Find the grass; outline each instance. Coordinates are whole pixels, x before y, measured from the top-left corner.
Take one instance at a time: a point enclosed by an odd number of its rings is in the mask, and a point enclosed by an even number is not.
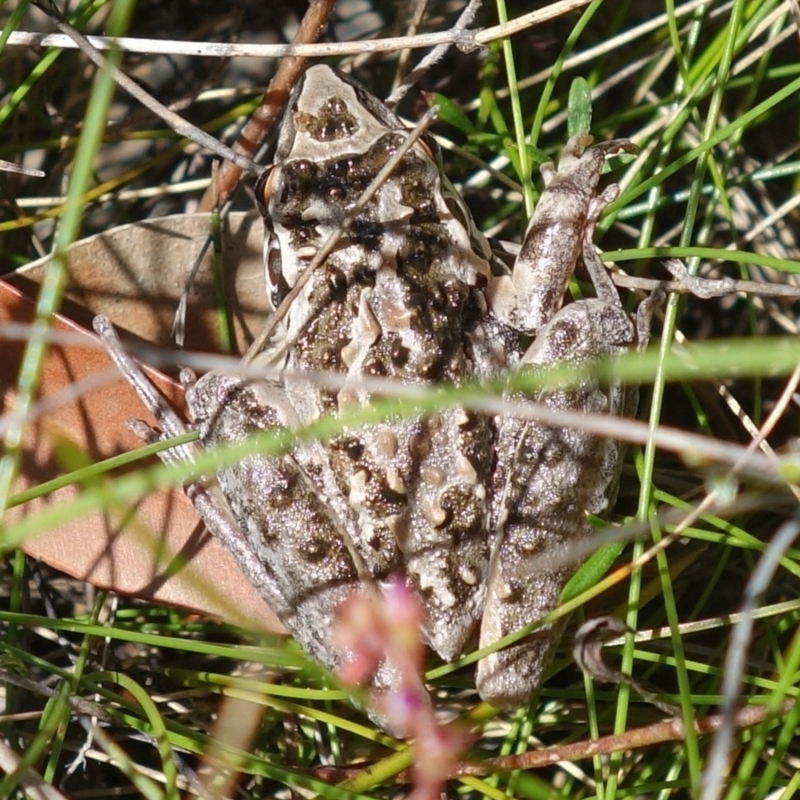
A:
[[[435,130],[456,145],[444,157],[483,229],[517,241],[543,184],[532,163],[558,155],[568,136],[572,81],[581,76],[592,92],[591,130],[597,141],[627,135],[643,147],[641,157],[612,165],[624,192],[603,217],[596,239],[609,259],[637,276],[666,278],[659,261],[681,257],[693,273],[790,285],[800,265],[797,239],[798,99],[797,33],[786,3],[736,1],[684,10],[671,4],[599,3],[466,56],[452,51],[423,83],[446,97],[453,111]],[[637,631],[619,650],[623,669],[657,687],[691,719],[710,714],[721,705],[730,637],[750,619],[729,617],[743,607],[758,609],[741,666],[742,706],[771,705],[777,713],[733,733],[734,743],[717,784],[723,797],[789,797],[795,788],[797,710],[776,711],[796,690],[799,550],[788,541],[777,554],[771,542],[795,520],[797,406],[790,399],[768,437],[775,460],[764,457],[742,473],[733,469],[756,430],[776,408],[800,354],[796,334],[797,299],[739,296],[708,300],[670,297],[647,357],[608,366],[643,384],[640,414],[657,433],[650,438],[631,425],[632,448],[612,531],[622,542],[608,562],[582,571],[571,602],[585,618],[611,612]],[[27,767],[74,797],[98,787],[152,797],[177,797],[195,769],[220,797],[228,771],[246,775],[241,784],[252,797],[272,797],[290,787],[325,797],[385,796],[394,777],[413,763],[413,751],[385,736],[343,700],[345,694],[291,644],[167,609],[91,592],[44,569],[27,602],[31,574],[21,553],[9,552],[2,626],[3,671],[36,684],[7,685],[3,737],[21,761],[0,783],[0,797],[13,796]],[[76,53],[54,49],[40,55],[7,46],[2,54],[6,78],[0,122],[0,159],[35,159],[48,177],[14,182],[15,201],[0,218],[0,258],[10,268],[107,226],[193,208],[201,192],[192,181],[209,175],[208,162],[117,92],[106,79]],[[477,703],[470,669],[431,664],[437,705],[476,725],[475,762],[627,731],[626,747],[613,755],[538,769],[463,777],[457,791],[471,797],[602,797],[698,795],[711,758],[712,736],[688,731],[683,741],[642,746],[635,732],[664,718],[623,687],[583,685],[564,643],[554,673],[530,708],[502,716]],[[183,105],[183,114],[229,140],[236,120],[254,107],[269,70],[189,60],[159,84],[164,56],[126,56],[121,67]],[[141,495],[177,480],[176,470],[147,466],[110,481],[95,479],[70,506],[51,508],[2,531],[7,548],[74,515],[133,506]],[[154,5],[84,3],[73,13],[81,27],[146,36],[161,25]],[[377,404],[356,418],[324,423],[306,435],[329,437],[336,426],[399,410],[487,400],[485,388],[467,387],[435,396]],[[207,9],[196,30],[173,18],[174,39],[228,38],[233,33]],[[16,408],[34,410],[41,350],[30,346]],[[386,94],[393,60],[362,66],[357,75],[377,94]],[[43,321],[59,307],[64,277],[54,269],[38,301]],[[11,493],[15,453],[13,424],[0,472],[0,494]],[[240,40],[281,29],[277,10],[271,20],[246,18]],[[74,697],[89,701],[100,722],[87,734],[76,713]],[[1,11],[7,30],[29,30],[32,11]],[[484,26],[528,11],[523,3],[485,12]],[[207,468],[242,456],[238,448],[208,456]],[[154,200],[151,190],[169,182],[179,189]],[[454,21],[437,19],[424,30],[443,30]],[[376,2],[375,11],[390,20],[392,11]],[[269,443],[253,441],[247,451],[262,451]],[[419,117],[412,99],[402,109]],[[729,443],[727,456],[710,447]]]

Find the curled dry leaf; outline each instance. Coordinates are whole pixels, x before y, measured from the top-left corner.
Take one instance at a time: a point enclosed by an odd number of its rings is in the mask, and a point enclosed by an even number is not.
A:
[[[18,492],[66,473],[56,452],[64,441],[83,451],[92,463],[136,448],[142,443],[124,427],[126,418],[149,418],[139,400],[85,327],[94,312],[105,312],[118,325],[149,341],[168,343],[173,312],[186,280],[186,273],[208,227],[208,214],[129,225],[76,244],[70,255],[69,314],[75,318],[57,317],[52,330],[85,336],[85,344],[54,345],[48,349],[39,400],[47,401],[79,382],[107,375],[108,379],[66,401],[56,403],[27,425]],[[181,606],[274,633],[284,628],[243,577],[231,557],[204,531],[188,499],[178,490],[153,491],[132,508],[118,507],[60,522],[58,528],[26,541],[23,548],[28,554],[92,584],[151,601]],[[242,344],[263,319],[263,307],[258,310],[256,274],[260,274],[260,228],[240,214],[232,244],[229,297],[245,299],[234,310],[237,334]],[[204,270],[191,299],[187,338],[192,347],[219,351],[214,333],[213,282]],[[25,342],[4,340],[0,380],[3,414],[14,407],[14,391]],[[32,321],[35,307],[26,292],[0,280],[0,324]],[[76,498],[80,489],[70,485],[42,498],[11,508],[4,517],[4,526]],[[183,407],[182,389],[164,375],[149,370],[150,376],[170,400]],[[46,265],[36,263],[10,279],[31,293]],[[242,258],[242,247],[251,252],[251,258]]]

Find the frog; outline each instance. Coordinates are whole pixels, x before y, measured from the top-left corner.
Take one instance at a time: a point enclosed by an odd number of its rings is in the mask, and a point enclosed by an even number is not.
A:
[[[346,218],[373,179],[409,136],[398,116],[355,80],[321,63],[308,68],[288,101],[273,163],[256,182],[255,197],[265,223],[265,278],[272,309],[283,310],[272,343],[259,362],[268,378],[217,371],[185,380],[188,410],[202,449],[245,441],[255,432],[303,429],[328,415],[344,417],[390,392],[393,384],[423,388],[471,386],[523,370],[602,359],[641,345],[645,337],[626,312],[594,249],[593,231],[601,212],[618,194],[615,184],[596,194],[607,156],[638,151],[628,139],[598,142],[584,132],[569,138],[558,164],[542,164],[545,187],[512,267],[497,258],[443,169],[441,153],[433,138],[423,133],[353,220]],[[555,568],[537,561],[545,550],[564,551],[573,539],[588,536],[587,513],[605,513],[613,506],[623,452],[620,443],[450,403],[435,411],[392,415],[378,422],[346,427],[327,441],[298,440],[281,456],[250,456],[217,472],[215,485],[197,481],[186,488],[210,531],[224,540],[248,578],[302,646],[326,667],[338,669],[346,657],[327,638],[339,606],[353,592],[378,597],[399,575],[423,608],[422,635],[443,661],[454,661],[479,638],[482,648],[535,621],[553,608],[576,565],[563,557]],[[479,661],[476,681],[482,698],[502,709],[522,705],[537,689],[563,630],[558,624],[537,630],[532,637]],[[571,389],[530,394],[509,390],[508,397],[594,413],[632,414],[636,404],[626,387],[585,382]],[[159,403],[114,338],[107,320],[95,325],[110,352],[160,422],[161,433],[139,432],[150,439],[179,435],[186,427]],[[564,305],[566,287],[582,257],[599,296]],[[309,274],[311,261],[330,236],[338,237],[329,255]],[[191,461],[194,454],[188,449],[164,452],[166,461]],[[379,684],[390,685],[393,665],[387,665]]]

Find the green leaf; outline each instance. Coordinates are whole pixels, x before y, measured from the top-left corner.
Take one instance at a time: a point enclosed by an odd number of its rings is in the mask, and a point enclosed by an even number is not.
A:
[[[621,542],[615,542],[602,547],[592,554],[569,581],[564,588],[561,595],[562,601],[570,600],[595,586],[606,574],[618,557],[625,544]]]
[[[576,78],[571,84],[568,103],[568,132],[570,137],[580,133],[590,133],[592,116],[591,99],[591,92],[585,78]]]
[[[438,93],[431,93],[431,102],[439,107],[439,119],[454,127],[466,135],[469,136],[475,133],[475,127],[471,121],[464,113],[459,106],[454,103],[447,97]]]
[[[529,160],[538,165],[552,160],[550,156],[543,150],[533,145],[528,144],[526,148]]]

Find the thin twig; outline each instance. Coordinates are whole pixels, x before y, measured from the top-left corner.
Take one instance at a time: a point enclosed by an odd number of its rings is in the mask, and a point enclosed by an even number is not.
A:
[[[4,171],[13,173],[22,174],[34,177],[45,177],[45,172],[35,168],[26,167],[15,163],[0,159],[0,171]]]
[[[520,755],[498,758],[486,764],[474,765],[464,764],[453,777],[464,775],[483,775],[499,770],[516,770],[533,769],[563,761],[571,761],[633,749],[637,749],[669,741],[685,741],[686,734],[683,722],[677,719],[671,719],[645,727],[630,729],[625,734],[605,736],[593,741],[587,741],[527,752]],[[786,701],[776,713],[766,705],[745,707],[737,710],[732,723],[738,728],[750,728],[771,717],[789,713],[794,707],[794,701]],[[727,722],[723,714],[713,714],[695,720],[694,729],[698,734],[709,734],[721,729]]]
[[[233,151],[250,159],[254,157],[258,148],[271,130],[283,109],[289,93],[307,64],[308,57],[295,55],[280,59],[278,67],[263,96],[261,102],[244,127],[233,147]],[[209,211],[224,204],[230,196],[239,180],[242,170],[238,164],[227,161],[222,164],[217,177],[216,200],[211,186],[207,189],[199,204],[199,211]],[[295,38],[295,45],[308,43],[317,39],[327,23],[336,0],[315,0],[306,11]]]
[[[612,273],[612,280],[618,287],[650,292],[659,287],[670,293],[692,295],[707,299],[738,293],[768,297],[785,297],[796,300],[800,298],[800,286],[795,286],[729,278],[719,279],[705,279],[694,276],[691,284],[684,280],[660,281],[653,279],[632,276],[621,273]]]
[[[390,105],[395,105],[403,98],[411,86],[436,63],[444,57],[451,44],[443,44],[436,47],[421,60],[417,67],[413,69],[393,91],[385,102]],[[482,0],[470,0],[467,4],[452,29],[453,34],[465,34],[468,30],[468,26],[472,23],[480,8]]]
[[[64,20],[59,18],[52,9],[43,4],[36,4],[65,35],[69,37],[75,44],[99,69],[108,71],[118,85],[166,123],[175,132],[214,153],[221,158],[235,162],[241,169],[256,175],[261,171],[258,165],[219,142],[216,138],[190,123],[154,98],[114,65],[108,62],[102,54],[90,41]]]
[[[461,762],[448,777],[453,780],[468,776],[478,777],[503,772],[537,769],[561,762],[575,762],[593,757],[642,748],[670,741],[685,741],[686,733],[682,720],[671,719],[643,727],[630,729],[623,734],[606,736],[593,740],[587,740],[530,751],[521,754],[490,759],[480,762]],[[743,729],[753,727],[772,717],[783,716],[791,712],[795,706],[795,701],[786,701],[776,712],[765,705],[743,707],[736,712],[734,722],[737,728]],[[364,768],[344,769],[323,767],[309,770],[310,775],[332,782],[338,782],[361,775]],[[694,720],[694,730],[701,735],[715,733],[726,723],[722,714],[713,714]],[[396,784],[407,784],[413,782],[413,774],[409,769],[397,774],[394,779]]]
[[[47,686],[40,682],[13,673],[7,670],[0,670],[0,682],[13,685],[32,693],[52,699],[58,699],[61,695],[61,687]],[[74,714],[84,715],[95,717],[104,722],[114,722],[114,717],[107,712],[105,708],[96,703],[77,696],[69,696],[67,700]]]
[[[588,4],[590,0],[559,0],[542,9],[528,13],[506,23],[481,30],[452,30],[411,36],[365,41],[317,44],[293,44],[285,45],[210,43],[154,40],[123,37],[118,38],[95,36],[88,37],[87,41],[95,50],[120,49],[130,52],[136,52],[228,58],[235,57],[284,58],[292,56],[312,58],[392,52],[408,48],[424,48],[454,44],[460,49],[468,51],[560,17]],[[7,45],[73,48],[82,48],[68,32],[64,36],[26,32],[13,32],[8,39]]]

